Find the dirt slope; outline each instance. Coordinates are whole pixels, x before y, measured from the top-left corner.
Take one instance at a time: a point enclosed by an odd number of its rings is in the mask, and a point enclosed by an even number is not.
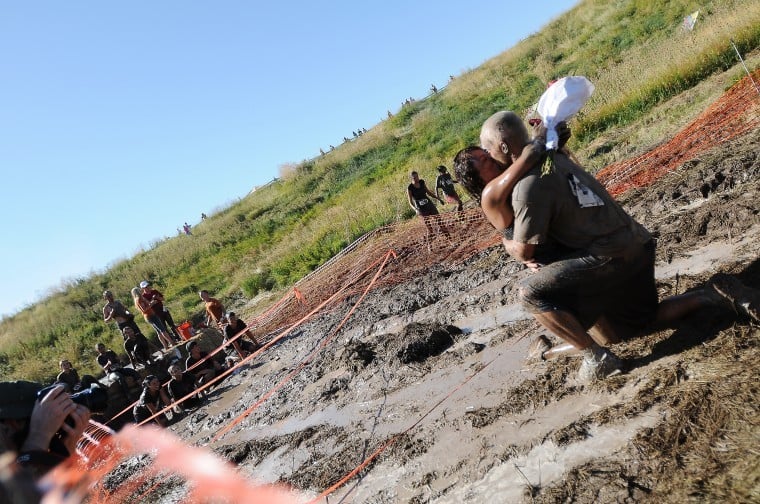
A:
[[[454,267],[432,269],[424,276],[391,288],[373,290],[339,333],[305,368],[225,437],[209,446],[258,480],[286,482],[312,497],[342,478],[389,440],[387,447],[358,475],[330,496],[330,502],[609,502],[760,501],[758,374],[760,330],[747,319],[725,310],[706,311],[670,330],[652,333],[614,348],[628,362],[628,373],[585,387],[575,382],[577,359],[527,365],[524,358],[527,347],[541,329],[515,304],[514,281],[527,273],[495,246]],[[734,274],[747,284],[760,288],[759,140],[753,132],[685,164],[649,188],[622,196],[625,207],[658,237],[658,279],[663,296],[702,286],[716,271]],[[170,428],[192,442],[209,443],[211,434],[247,408],[295,368],[344,317],[354,299],[340,308],[311,321],[267,352],[261,362],[228,379],[212,396],[210,405]]]

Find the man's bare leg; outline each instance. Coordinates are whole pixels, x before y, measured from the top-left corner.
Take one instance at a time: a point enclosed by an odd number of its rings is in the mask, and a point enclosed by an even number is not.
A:
[[[556,310],[534,314],[534,316],[539,323],[567,343],[553,352],[549,350],[543,353],[543,358],[551,358],[561,355],[563,350],[566,356],[569,352],[581,354],[584,358],[579,371],[579,379],[583,382],[588,382],[592,380],[606,377],[620,372],[622,366],[618,358],[610,351],[602,347],[588,334],[575,316],[568,312]],[[608,326],[605,322],[602,326]]]
[[[589,329],[588,334],[594,342],[603,347],[620,342],[620,338],[616,332],[612,324],[603,316]],[[548,360],[562,356],[571,356],[580,355],[580,350],[572,344],[567,343],[551,346],[546,340],[547,349],[541,353],[542,360]]]
[[[585,349],[592,345],[594,341],[584,329],[576,317],[565,311],[555,310],[539,313],[535,313],[534,316],[538,322],[552,333],[579,350]]]

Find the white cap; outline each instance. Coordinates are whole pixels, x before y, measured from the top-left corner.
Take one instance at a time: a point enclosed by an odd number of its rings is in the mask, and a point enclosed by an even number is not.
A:
[[[148,281],[142,280],[139,285],[141,289],[142,288],[145,288],[149,286],[150,285]]]

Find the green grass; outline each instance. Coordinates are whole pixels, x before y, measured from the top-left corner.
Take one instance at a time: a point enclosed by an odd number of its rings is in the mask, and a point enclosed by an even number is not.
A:
[[[412,217],[405,194],[409,171],[415,170],[432,182],[437,164],[450,165],[456,150],[478,141],[480,125],[492,113],[503,108],[521,112],[537,100],[549,80],[566,75],[587,75],[598,89],[573,125],[572,149],[582,157],[597,151],[600,144],[612,152],[624,144],[641,121],[658,113],[674,127],[699,110],[680,112],[668,104],[685,95],[711,96],[715,93],[702,90],[705,82],[726,69],[736,69],[737,60],[728,40],[733,38],[744,54],[760,47],[760,3],[748,0],[703,2],[696,30],[688,34],[681,29],[681,19],[697,8],[693,2],[675,0],[667,2],[587,0],[512,48],[460,76],[436,94],[406,106],[359,137],[318,158],[287,167],[281,179],[221,208],[195,228],[194,235],[168,238],[89,277],[66,281],[36,304],[0,321],[0,377],[50,381],[56,374],[59,359],[69,358],[81,374],[96,372],[93,345],[100,340],[116,350],[121,350],[121,339],[113,326],[101,322],[102,291],[107,288],[130,307],[129,289],[143,279],[150,279],[165,294],[176,321],[201,318],[202,307],[196,292],[203,287],[228,304],[239,303],[266,292],[284,290],[366,232],[384,224]],[[148,335],[148,325],[138,321]]]

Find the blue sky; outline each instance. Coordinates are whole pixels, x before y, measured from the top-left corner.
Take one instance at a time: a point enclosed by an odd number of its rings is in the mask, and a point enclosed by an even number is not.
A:
[[[570,0],[536,0],[531,2],[441,1],[293,2],[209,1],[127,2],[77,1],[5,1],[0,3],[0,163],[3,174],[0,195],[5,235],[0,252],[0,315],[9,315],[41,298],[64,281],[102,270],[162,237],[175,235],[178,225],[198,223],[201,212],[211,213],[278,175],[279,166],[311,158],[359,128],[371,128],[409,97],[425,97],[431,85],[444,86],[449,77],[476,67],[536,31],[576,3]]]

